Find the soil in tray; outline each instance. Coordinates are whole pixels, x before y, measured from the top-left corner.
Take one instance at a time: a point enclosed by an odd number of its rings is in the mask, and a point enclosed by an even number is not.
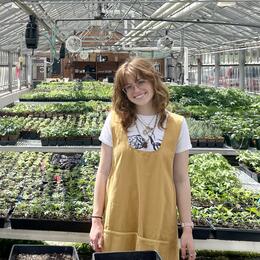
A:
[[[60,254],[54,253],[52,254],[18,254],[15,259],[16,260],[71,260],[73,259],[71,255],[65,254]]]

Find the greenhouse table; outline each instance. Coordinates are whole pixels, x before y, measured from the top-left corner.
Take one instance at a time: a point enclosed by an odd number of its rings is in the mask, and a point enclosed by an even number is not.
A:
[[[51,241],[74,242],[79,242],[83,243],[89,242],[89,233],[62,232],[58,231],[19,230],[12,229],[8,228],[2,228],[0,231],[0,238],[9,239],[35,240]],[[195,245],[196,249],[201,250],[207,250],[236,251],[247,252],[251,251],[260,253],[260,242],[242,241],[231,241],[211,239],[205,240],[195,240]]]
[[[18,144],[14,146],[0,146],[0,151],[12,151],[21,152],[25,151],[42,152],[53,152],[74,153],[82,153],[86,151],[98,151],[100,150],[100,146],[41,146],[41,141],[39,140],[26,140],[22,141],[18,141]],[[207,153],[211,152],[214,153],[219,153],[223,155],[226,155],[233,156],[237,155],[237,151],[231,148],[223,147],[225,148],[193,148],[190,150],[190,154],[194,154]]]
[[[189,152],[189,154],[195,154],[208,153],[210,152],[215,153],[219,153],[223,155],[227,155],[231,156],[231,155],[233,156],[238,154],[237,151],[232,148],[227,147],[221,148],[202,148],[196,147],[198,148],[192,148]]]
[[[32,240],[42,240],[53,241],[74,242],[89,242],[89,234],[87,233],[83,233],[55,231],[32,230],[15,229],[7,228],[1,228],[0,231],[0,238],[11,239]]]

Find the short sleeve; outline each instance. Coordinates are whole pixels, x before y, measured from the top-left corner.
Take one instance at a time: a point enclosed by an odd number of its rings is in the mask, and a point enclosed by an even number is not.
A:
[[[103,143],[111,147],[113,146],[112,136],[111,123],[111,112],[110,112],[107,117],[105,121],[104,125],[101,131],[101,133],[99,137],[99,140]]]
[[[176,153],[180,153],[185,151],[191,149],[192,147],[190,139],[190,137],[187,123],[184,117],[183,119],[179,136],[178,141],[176,148]]]

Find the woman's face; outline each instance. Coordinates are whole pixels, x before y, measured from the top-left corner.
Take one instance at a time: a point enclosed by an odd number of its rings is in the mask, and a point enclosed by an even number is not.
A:
[[[151,106],[152,108],[152,99],[154,95],[154,92],[153,87],[151,82],[138,76],[136,78],[134,77],[127,76],[126,80],[126,84],[123,88],[123,90],[127,96],[129,100],[137,106]]]

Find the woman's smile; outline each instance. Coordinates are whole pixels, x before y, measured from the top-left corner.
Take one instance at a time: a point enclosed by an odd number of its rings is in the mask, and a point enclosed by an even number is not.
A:
[[[147,93],[140,93],[142,94],[138,94],[134,96],[135,99],[139,99],[143,98],[146,94]]]

